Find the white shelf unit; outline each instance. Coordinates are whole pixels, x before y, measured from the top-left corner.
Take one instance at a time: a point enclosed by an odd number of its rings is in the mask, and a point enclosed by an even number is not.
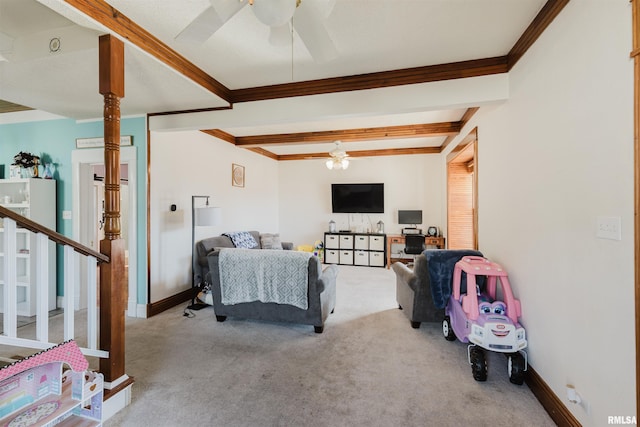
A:
[[[386,258],[386,238],[384,234],[361,233],[325,233],[325,239],[324,262],[327,264],[334,264],[368,266],[384,267]]]
[[[56,230],[56,180],[29,178],[23,179],[0,179],[0,205],[32,220],[52,230]],[[16,267],[18,278],[17,283],[18,315],[30,317],[36,315],[36,289],[35,285],[36,263],[33,258],[36,239],[35,234],[24,229],[18,228],[16,238],[17,263]],[[50,241],[48,257],[49,273],[49,310],[54,310],[56,306],[56,248],[55,243]],[[0,313],[3,309],[4,264],[2,260],[5,251],[4,244],[4,225],[0,217]]]

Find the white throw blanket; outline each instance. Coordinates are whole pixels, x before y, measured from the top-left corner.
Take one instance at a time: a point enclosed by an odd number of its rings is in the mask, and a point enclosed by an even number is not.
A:
[[[221,303],[228,305],[257,301],[292,305],[305,310],[308,308],[308,262],[312,254],[308,252],[268,250],[244,249],[237,248],[233,249],[221,249],[219,256]]]

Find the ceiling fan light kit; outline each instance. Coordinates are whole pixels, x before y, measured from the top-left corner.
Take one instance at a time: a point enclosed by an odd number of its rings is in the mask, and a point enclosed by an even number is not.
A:
[[[330,170],[338,170],[347,169],[349,165],[349,160],[345,159],[340,160],[338,159],[328,159],[325,163],[326,167]]]
[[[342,148],[341,141],[335,141],[336,146],[333,150],[329,152],[330,158],[326,160],[325,165],[330,170],[338,170],[347,169],[349,165],[348,155]]]
[[[280,27],[290,21],[294,13],[297,6],[296,0],[271,0],[267,1],[264,0],[260,1],[251,1],[250,4],[252,5],[254,14],[260,22],[271,27]]]

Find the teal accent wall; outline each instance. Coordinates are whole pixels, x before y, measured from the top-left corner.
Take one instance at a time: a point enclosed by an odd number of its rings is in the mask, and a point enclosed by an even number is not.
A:
[[[0,125],[0,165],[4,165],[4,178],[8,178],[9,168],[15,155],[21,151],[30,152],[55,163],[55,173],[57,196],[57,232],[72,238],[73,228],[72,220],[62,220],[62,210],[72,211],[72,172],[71,153],[76,147],[76,138],[101,137],[104,131],[102,121],[95,121],[79,123],[71,119],[54,120]],[[146,172],[147,168],[146,131],[146,118],[141,117],[121,119],[121,135],[132,135],[133,146],[136,147],[137,159],[137,256],[137,304],[146,304],[147,300],[146,210]],[[57,269],[57,295],[63,295],[63,265],[62,248],[59,247]]]

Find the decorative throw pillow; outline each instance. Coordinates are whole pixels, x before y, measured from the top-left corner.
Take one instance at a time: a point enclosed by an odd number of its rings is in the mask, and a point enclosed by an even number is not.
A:
[[[261,249],[277,249],[282,250],[283,248],[281,243],[279,233],[274,234],[266,233],[260,235],[261,245]]]
[[[229,237],[236,248],[246,248],[250,249],[253,248],[258,247],[258,244],[253,236],[248,232],[232,232],[228,233],[223,233],[222,235]]]

